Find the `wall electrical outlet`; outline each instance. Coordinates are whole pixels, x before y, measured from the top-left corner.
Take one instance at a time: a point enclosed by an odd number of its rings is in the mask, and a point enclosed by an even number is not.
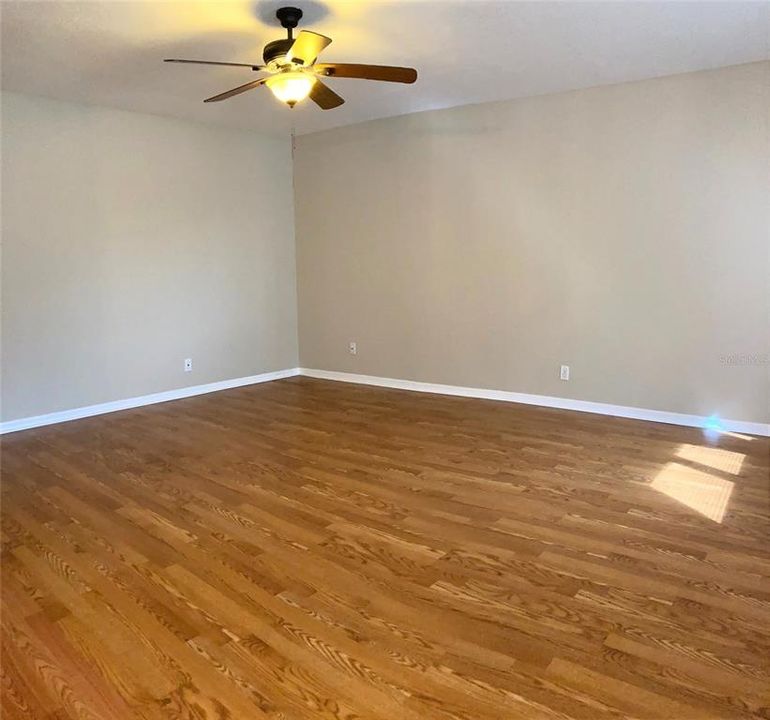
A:
[[[560,370],[560,379],[563,381],[568,381],[570,377],[570,367],[567,365],[561,365]]]
[[[192,370],[192,358],[188,358],[184,360],[184,372],[191,372]]]
[[[348,348],[349,354],[354,355],[358,354],[357,353],[357,343],[355,342],[350,342]]]

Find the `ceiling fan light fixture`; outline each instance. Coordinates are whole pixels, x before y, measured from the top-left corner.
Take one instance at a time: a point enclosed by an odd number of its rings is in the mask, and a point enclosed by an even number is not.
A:
[[[276,74],[268,78],[265,83],[276,98],[292,107],[298,102],[306,98],[310,93],[315,82],[315,78],[307,73],[296,71],[284,71]]]
[[[406,67],[342,63],[317,63],[318,56],[332,43],[332,39],[319,33],[302,29],[295,38],[293,32],[303,15],[302,10],[294,7],[280,7],[276,12],[276,17],[287,31],[287,37],[267,43],[263,50],[264,65],[234,62],[180,59],[168,58],[167,62],[250,67],[253,71],[270,74],[205,99],[205,103],[219,102],[256,88],[266,85],[277,99],[292,108],[307,97],[322,110],[334,109],[344,104],[345,100],[321,80],[321,77],[337,77],[411,84],[417,80],[416,69]]]

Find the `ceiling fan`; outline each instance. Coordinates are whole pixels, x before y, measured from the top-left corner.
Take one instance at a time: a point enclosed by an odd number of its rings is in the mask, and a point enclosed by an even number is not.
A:
[[[288,33],[288,38],[270,42],[264,47],[263,54],[264,65],[255,65],[244,63],[178,59],[164,59],[169,62],[248,67],[254,71],[270,73],[267,77],[263,77],[209,98],[203,102],[218,102],[265,84],[278,99],[293,108],[296,103],[308,97],[324,110],[332,109],[343,104],[345,100],[321,81],[319,77],[340,77],[404,83],[414,83],[418,76],[414,68],[359,64],[315,63],[316,59],[333,40],[323,35],[305,30],[300,31],[295,40],[293,33],[303,15],[302,10],[294,7],[284,7],[277,10],[276,16]]]

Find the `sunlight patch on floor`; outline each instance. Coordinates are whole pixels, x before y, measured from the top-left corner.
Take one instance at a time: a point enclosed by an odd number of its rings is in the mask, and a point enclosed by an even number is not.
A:
[[[738,439],[749,441],[753,441],[755,439],[753,436],[734,432],[728,431],[723,431],[721,434],[725,436],[732,437]]]
[[[652,480],[651,487],[708,518],[718,523],[722,523],[734,486],[734,482],[676,462],[666,463],[662,471]]]
[[[700,465],[736,475],[739,473],[745,456],[743,453],[729,451],[717,448],[700,446],[688,444],[683,444],[677,449],[676,454],[680,458],[696,463]]]

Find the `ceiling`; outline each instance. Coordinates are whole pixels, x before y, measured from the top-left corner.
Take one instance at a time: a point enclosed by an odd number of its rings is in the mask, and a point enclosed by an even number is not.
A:
[[[372,119],[431,109],[542,94],[768,59],[770,2],[516,2],[509,0],[300,0],[277,2],[133,0],[129,2],[106,0],[48,2],[4,0],[0,4],[2,31],[2,89],[279,134],[293,130],[300,134]],[[164,56],[259,63],[264,43],[285,36],[273,15],[282,4],[295,4],[306,12],[301,25],[334,38],[323,60],[415,66],[421,75],[414,86],[340,79],[328,83],[348,101],[340,108],[324,112],[307,102],[290,111],[262,87],[218,104],[203,104],[202,99],[255,78],[250,69],[164,64]]]

